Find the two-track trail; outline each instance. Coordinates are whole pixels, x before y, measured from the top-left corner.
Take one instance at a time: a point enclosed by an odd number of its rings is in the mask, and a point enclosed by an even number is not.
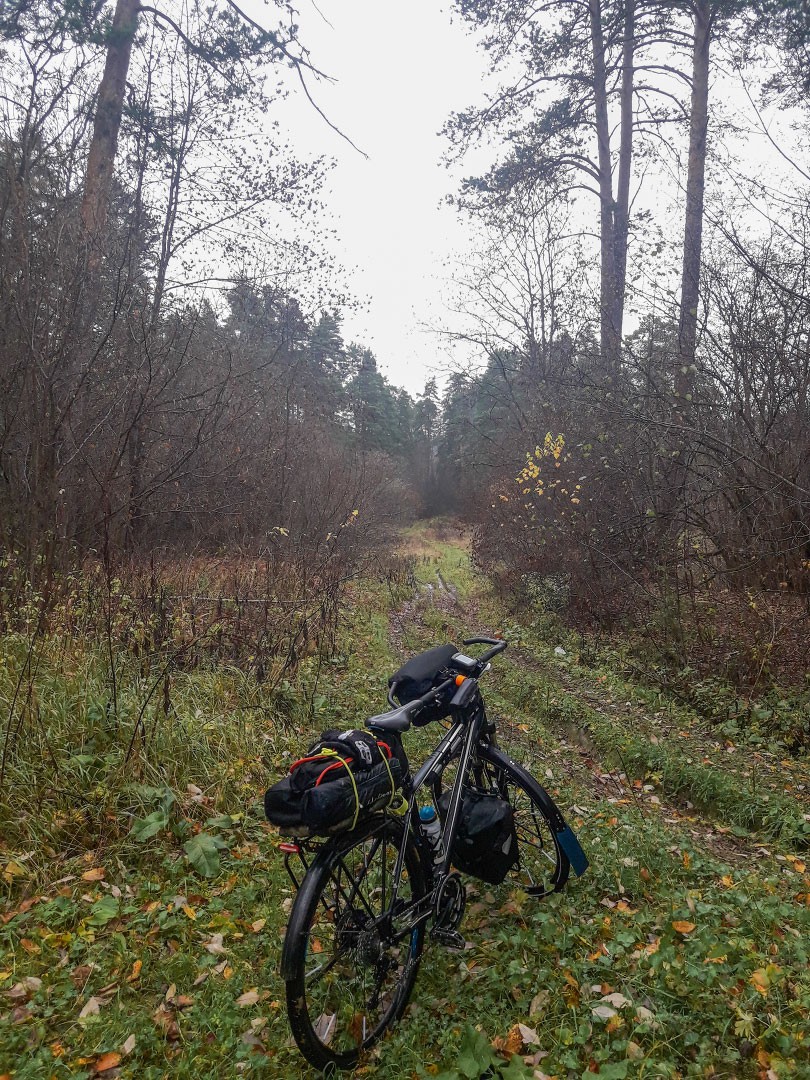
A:
[[[558,934],[553,964],[543,963],[546,945],[539,944],[539,972],[529,964],[521,974],[527,989],[548,994],[564,1008],[553,1015],[559,1041],[539,1070],[551,1074],[622,1076],[810,1076],[810,1054],[805,1035],[810,992],[806,953],[810,923],[810,881],[805,863],[810,805],[808,760],[777,758],[758,747],[730,743],[688,710],[627,681],[607,667],[585,666],[570,647],[505,613],[480,577],[471,571],[462,539],[425,530],[408,541],[416,565],[414,594],[389,615],[390,637],[400,655],[476,632],[502,632],[513,644],[488,674],[484,693],[508,748],[553,792],[580,836],[593,865],[546,913]],[[497,952],[503,942],[504,926],[481,949]],[[481,933],[493,932],[491,912],[482,913]]]
[[[130,779],[109,806],[108,840],[91,832],[89,815],[76,812],[74,849],[0,848],[0,1080],[142,1080],[310,1076],[290,1038],[278,959],[293,896],[277,847],[279,836],[263,822],[260,796],[322,729],[355,726],[384,706],[386,679],[408,655],[477,631],[503,634],[511,643],[481,685],[506,749],[548,788],[581,838],[592,866],[561,893],[537,903],[507,884],[493,889],[469,879],[464,952],[428,948],[406,1016],[361,1065],[358,1075],[398,1080],[554,1077],[560,1080],[711,1077],[738,1078],[810,1077],[809,886],[802,829],[807,811],[807,761],[774,758],[740,738],[733,746],[692,712],[578,653],[576,639],[548,620],[512,615],[471,568],[465,535],[453,526],[419,526],[402,538],[408,566],[352,585],[334,656],[306,658],[295,679],[270,694],[231,667],[176,674],[172,713],[190,747],[187,759]],[[47,668],[51,697],[40,696],[43,723],[49,703],[75,699],[81,666]],[[416,761],[438,740],[436,724],[407,733],[407,753]]]

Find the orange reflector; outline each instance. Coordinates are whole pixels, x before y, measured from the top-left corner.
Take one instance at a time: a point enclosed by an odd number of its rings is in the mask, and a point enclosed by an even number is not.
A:
[[[467,677],[459,673],[455,678],[455,683],[458,687],[465,681]]]
[[[298,845],[294,843],[286,842],[282,842],[278,844],[278,849],[287,853],[299,853],[300,849]]]

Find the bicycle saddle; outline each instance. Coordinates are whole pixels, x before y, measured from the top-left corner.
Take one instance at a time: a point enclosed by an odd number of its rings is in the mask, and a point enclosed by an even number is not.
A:
[[[407,731],[411,726],[413,714],[422,706],[422,702],[419,700],[407,703],[391,711],[371,717],[365,721],[365,727],[372,730],[378,730],[400,732]]]

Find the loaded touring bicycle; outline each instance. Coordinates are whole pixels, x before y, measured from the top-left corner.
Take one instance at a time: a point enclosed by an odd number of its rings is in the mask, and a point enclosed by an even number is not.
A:
[[[414,656],[388,681],[390,711],[367,719],[364,730],[328,731],[265,797],[266,816],[291,839],[282,843],[286,867],[297,890],[284,941],[281,963],[290,1023],[298,1047],[311,1064],[320,1069],[350,1068],[401,1017],[414,985],[426,937],[450,947],[464,947],[459,930],[465,906],[464,873],[496,885],[508,879],[534,898],[563,888],[571,869],[580,876],[589,864],[575,836],[545,788],[498,746],[494,722],[488,720],[478,682],[494,657],[508,646],[505,640],[474,636],[463,643],[488,647],[477,658],[447,644]],[[449,719],[443,738],[420,767],[412,774],[401,738],[412,727]]]

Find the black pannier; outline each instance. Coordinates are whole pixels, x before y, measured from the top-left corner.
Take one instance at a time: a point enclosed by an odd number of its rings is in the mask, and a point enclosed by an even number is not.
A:
[[[410,659],[393,675],[389,678],[388,683],[396,700],[402,705],[422,696],[441,682],[451,659],[458,651],[457,647],[451,643],[422,652]],[[444,706],[424,708],[413,720],[414,726],[422,726],[439,718],[447,712]]]
[[[518,862],[518,846],[513,810],[509,802],[494,794],[468,790],[464,790],[458,826],[451,853],[451,862],[456,869],[494,885],[502,883],[509,871]],[[450,792],[446,792],[439,797],[439,810],[442,820],[446,820],[450,799]]]
[[[336,730],[326,730],[301,759],[293,763],[287,776],[267,790],[264,797],[265,812],[268,820],[289,835],[330,834],[354,828],[362,817],[391,804],[408,770],[407,759],[400,739],[393,732],[377,740],[371,733],[351,729],[342,733]]]

